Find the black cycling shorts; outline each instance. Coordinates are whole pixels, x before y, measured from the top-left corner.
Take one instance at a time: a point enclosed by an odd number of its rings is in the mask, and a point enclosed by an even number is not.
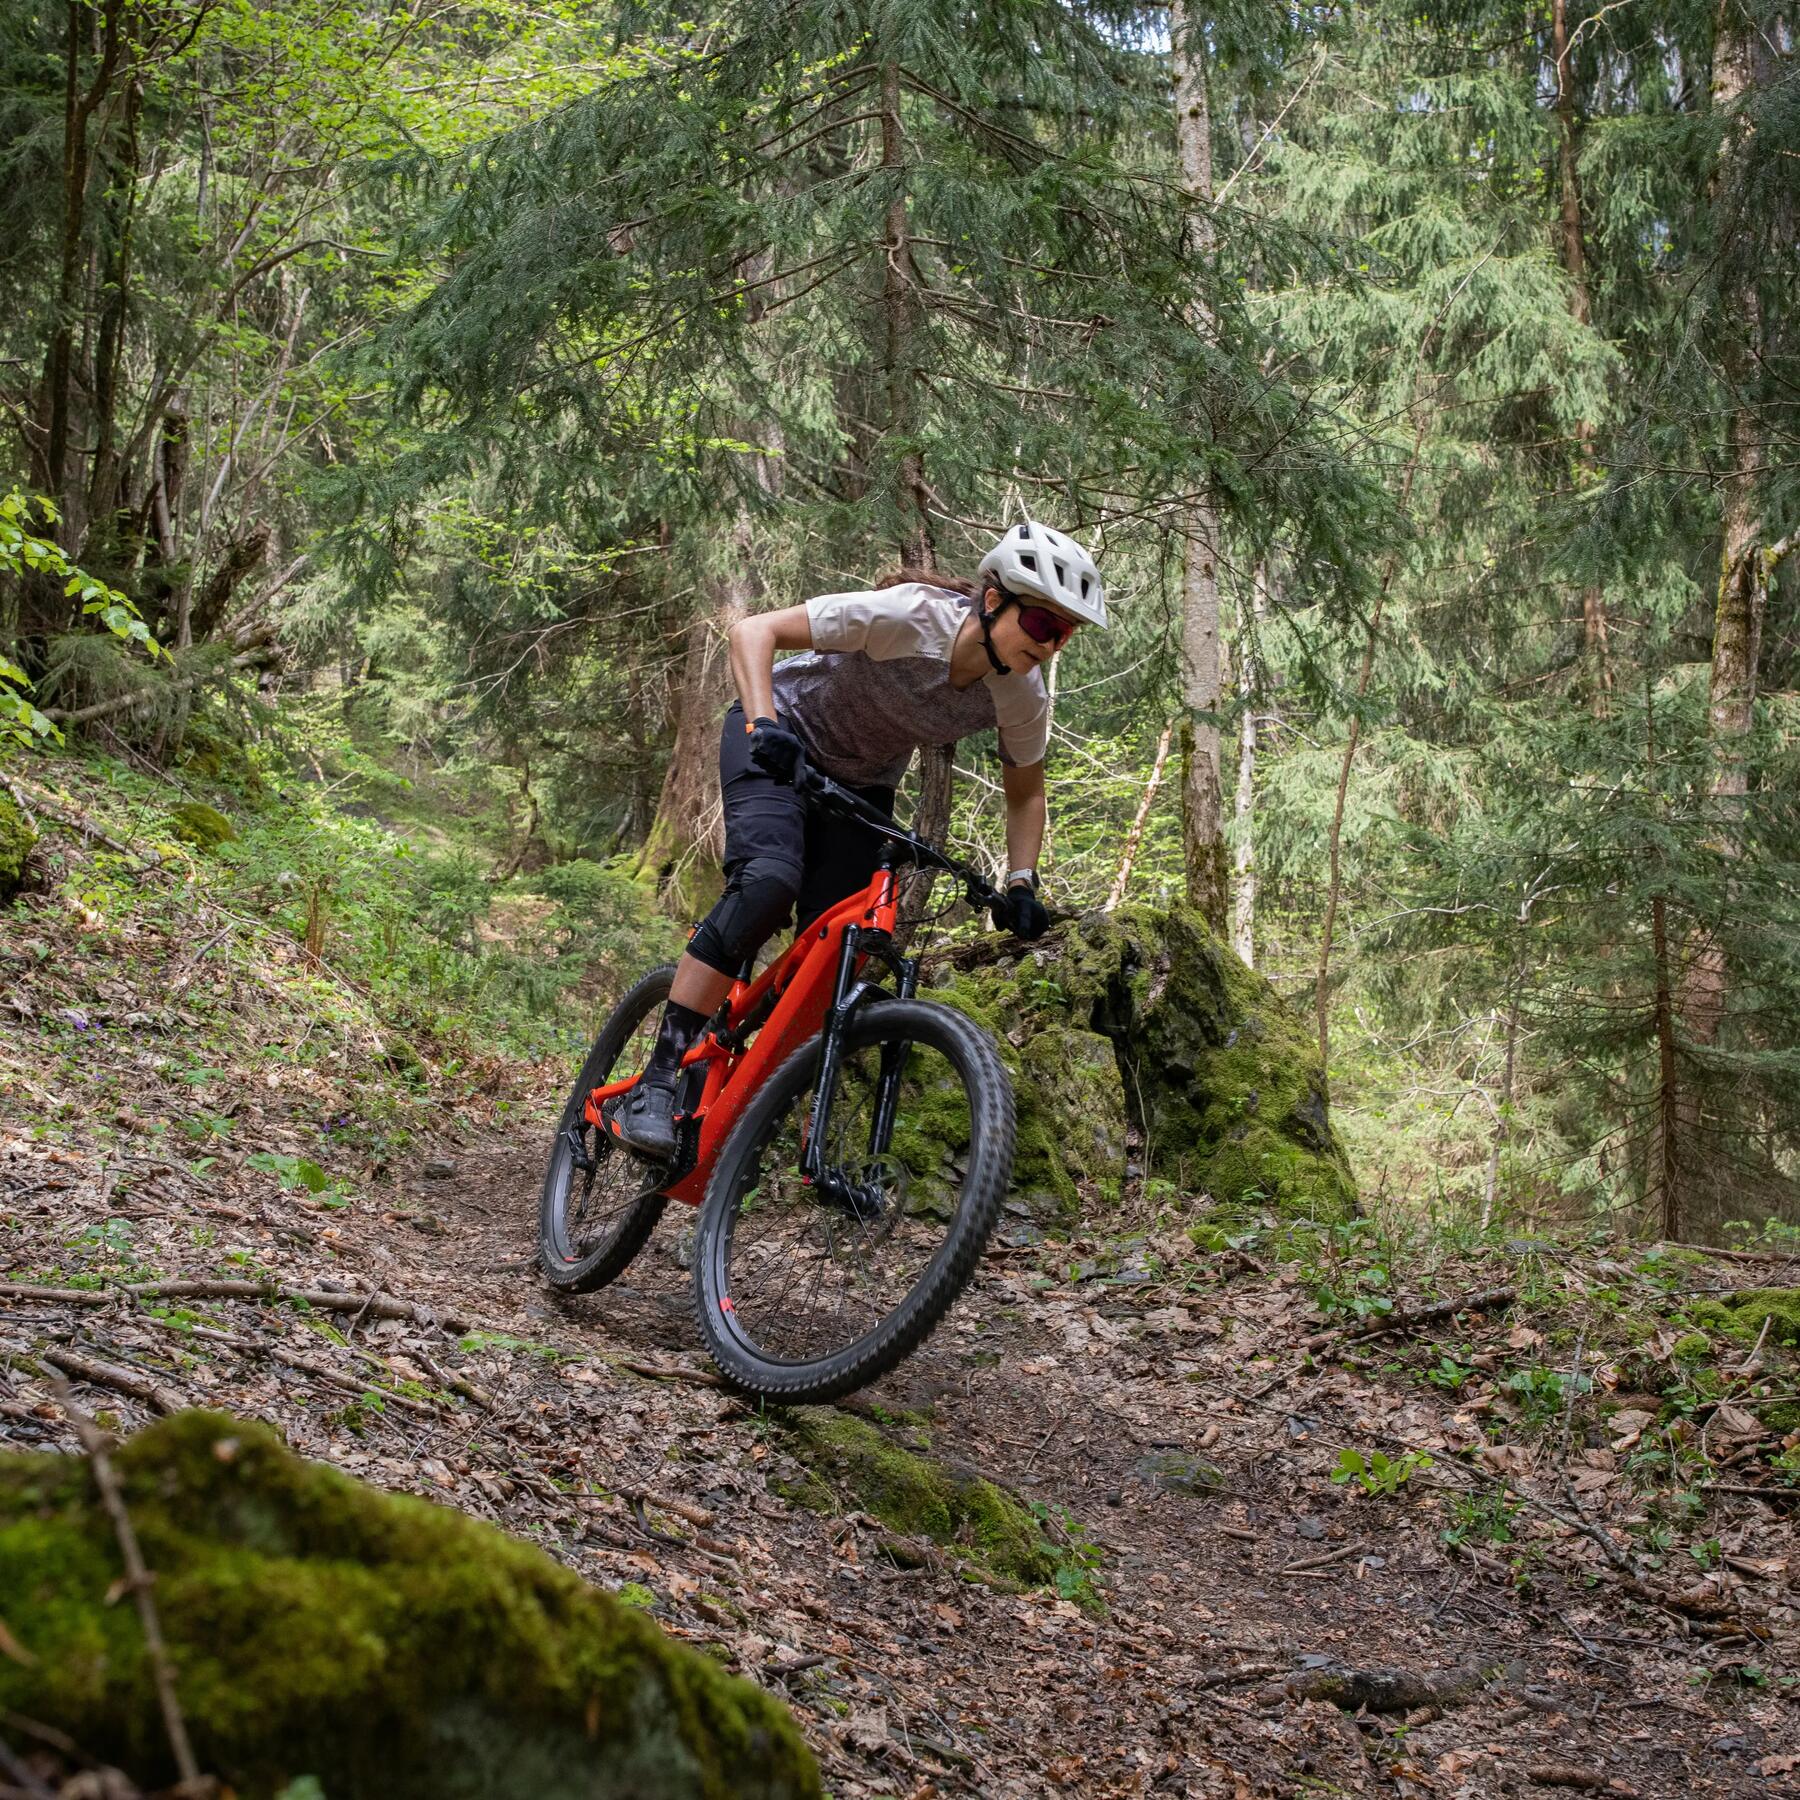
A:
[[[725,840],[725,891],[689,944],[690,953],[721,972],[735,974],[786,921],[795,905],[802,928],[867,883],[877,864],[882,841],[877,833],[856,821],[812,812],[801,793],[751,764],[743,708],[735,702],[727,712],[720,741],[720,774]],[[857,787],[850,790],[889,818],[894,814],[895,789],[884,787]]]

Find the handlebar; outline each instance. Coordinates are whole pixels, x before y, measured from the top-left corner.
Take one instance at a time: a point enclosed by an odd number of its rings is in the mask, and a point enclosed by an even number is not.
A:
[[[900,825],[851,791],[807,763],[796,772],[795,786],[812,804],[846,814],[906,851],[913,862],[951,874],[962,883],[969,904],[985,910],[1006,901],[975,868],[950,856]]]

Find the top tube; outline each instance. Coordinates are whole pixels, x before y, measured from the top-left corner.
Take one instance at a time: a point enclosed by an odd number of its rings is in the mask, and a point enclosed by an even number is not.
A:
[[[848,789],[809,764],[803,766],[796,776],[796,786],[811,804],[847,813],[887,840],[907,850],[915,862],[944,871],[962,880],[973,902],[986,908],[1003,898],[976,869],[953,858],[895,822]]]

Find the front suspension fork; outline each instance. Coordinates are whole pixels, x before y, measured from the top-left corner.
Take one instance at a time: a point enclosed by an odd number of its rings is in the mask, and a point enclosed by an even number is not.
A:
[[[818,1184],[829,1174],[824,1156],[843,1058],[843,1038],[853,1014],[872,991],[872,984],[855,979],[858,962],[865,956],[879,957],[896,975],[898,996],[910,999],[917,990],[917,959],[897,956],[889,934],[851,926],[843,935],[832,1003],[824,1024],[819,1066],[800,1168],[803,1179]],[[907,1044],[884,1044],[869,1149],[871,1157],[885,1154],[891,1142]]]

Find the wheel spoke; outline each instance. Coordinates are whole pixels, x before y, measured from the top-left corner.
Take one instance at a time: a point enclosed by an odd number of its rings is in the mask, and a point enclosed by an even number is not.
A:
[[[811,1084],[804,1084],[769,1123],[740,1172],[721,1290],[733,1304],[725,1329],[759,1357],[787,1365],[822,1361],[850,1349],[903,1307],[925,1277],[958,1209],[961,1180],[954,1167],[966,1163],[972,1107],[956,1067],[943,1052],[916,1042],[908,1044],[891,1147],[880,1158],[873,1154],[875,1114],[879,1103],[882,1045],[877,1041],[846,1049],[832,1110],[823,1175],[815,1185],[804,1182],[799,1174],[799,1150],[814,1100]]]

